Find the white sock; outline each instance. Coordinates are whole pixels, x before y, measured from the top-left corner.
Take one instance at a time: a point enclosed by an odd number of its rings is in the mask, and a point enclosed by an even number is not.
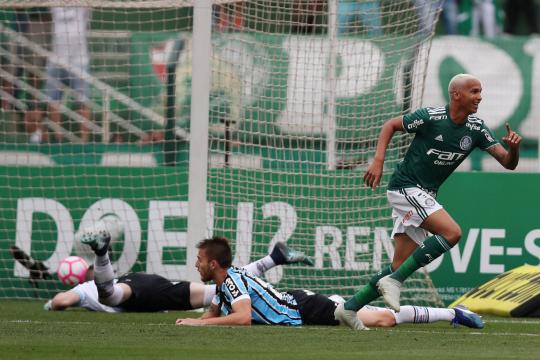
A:
[[[203,306],[204,307],[206,307],[210,305],[213,299],[216,294],[216,285],[205,285],[204,289]]]
[[[450,321],[454,319],[455,315],[455,311],[452,309],[441,308],[423,307],[417,306],[405,305],[400,307],[400,312],[398,313],[393,312],[396,319],[396,324],[409,323],[429,323],[439,321]]]
[[[108,255],[107,253],[101,256],[96,256],[94,264],[94,280],[96,284],[108,282],[114,280],[114,271]]]
[[[106,297],[102,297],[101,294],[100,289],[101,283],[99,286],[96,284],[98,288],[98,294],[100,295],[99,300],[99,302],[105,305],[112,306],[116,306],[120,304],[121,304],[124,293],[124,291],[122,287],[116,284],[115,284],[111,287],[112,291],[110,295]]]
[[[110,302],[115,303],[118,296],[115,296],[116,290],[114,284],[114,271],[107,252],[103,255],[97,256],[94,263],[94,281],[98,290],[99,300],[101,303],[112,306]],[[112,296],[113,298],[109,300]]]
[[[274,261],[270,256],[271,255],[268,255],[263,258],[242,267],[245,269],[245,270],[254,275],[260,277],[262,274],[276,266],[275,262]]]

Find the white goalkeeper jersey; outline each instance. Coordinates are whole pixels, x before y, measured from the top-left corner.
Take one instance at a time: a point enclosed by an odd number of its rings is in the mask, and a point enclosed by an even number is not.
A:
[[[92,311],[114,313],[122,312],[125,310],[120,307],[111,307],[100,303],[99,300],[97,288],[93,280],[82,283],[76,286],[68,291],[73,291],[79,295],[80,299],[79,303],[75,305],[75,306],[87,309]],[[114,279],[115,283],[118,280]]]

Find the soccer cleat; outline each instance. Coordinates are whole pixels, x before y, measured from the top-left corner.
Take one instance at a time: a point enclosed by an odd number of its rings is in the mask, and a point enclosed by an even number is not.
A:
[[[401,311],[400,310],[400,297],[401,283],[387,275],[379,280],[377,283],[378,290],[382,296],[385,303],[389,308],[397,312]]]
[[[112,238],[116,239],[121,232],[121,223],[117,216],[111,215],[106,215],[93,225],[85,229],[82,234],[80,239],[81,243],[88,245],[92,248],[96,255],[101,256],[107,253],[111,239]]]
[[[302,263],[309,266],[313,266],[314,264],[313,260],[300,251],[295,250],[289,247],[283,242],[277,242],[274,247],[270,255],[276,265],[290,264],[295,263]]]
[[[369,330],[358,317],[356,311],[350,310],[346,310],[343,303],[339,303],[336,308],[334,312],[335,319],[341,324],[349,327],[354,330]]]
[[[455,317],[450,323],[455,326],[462,325],[472,328],[482,329],[484,327],[484,323],[479,315],[469,310],[465,305],[459,305],[454,308],[455,313]]]

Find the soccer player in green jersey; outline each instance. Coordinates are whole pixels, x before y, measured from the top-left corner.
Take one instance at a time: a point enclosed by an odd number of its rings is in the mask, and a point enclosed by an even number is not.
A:
[[[474,76],[467,74],[458,74],[451,79],[448,88],[450,101],[447,106],[422,108],[412,113],[391,119],[382,126],[374,158],[364,177],[365,184],[374,190],[379,185],[382,175],[386,149],[396,131],[403,131],[416,134],[402,162],[398,165],[389,182],[387,193],[388,200],[393,210],[392,214],[394,225],[392,234],[395,244],[395,251],[391,266],[375,274],[368,283],[343,305],[336,310],[340,320],[354,329],[362,329],[363,325],[358,323],[356,312],[365,305],[382,295],[387,306],[396,311],[400,310],[400,292],[402,283],[416,270],[428,264],[453,247],[461,239],[461,228],[436,200],[436,194],[440,186],[471,152],[476,147],[488,152],[492,156],[506,169],[515,170],[519,160],[519,148],[522,138],[506,124],[507,134],[501,139],[508,147],[508,151],[498,142],[482,120],[475,116],[482,98],[482,89],[480,81]]]

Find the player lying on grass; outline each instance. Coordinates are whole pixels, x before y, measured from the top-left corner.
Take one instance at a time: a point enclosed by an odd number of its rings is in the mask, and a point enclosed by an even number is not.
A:
[[[103,223],[98,222],[95,226],[88,229],[82,234],[81,241],[88,244],[105,244],[105,248],[100,245],[96,251],[96,257],[93,274],[94,279],[78,285],[69,291],[59,293],[45,304],[45,310],[63,310],[69,307],[80,307],[95,311],[106,312],[121,312],[125,311],[140,312],[153,312],[169,310],[190,310],[208,306],[216,292],[216,285],[205,285],[201,283],[183,281],[175,283],[159,275],[142,273],[131,273],[114,280],[114,272],[108,256],[108,248],[111,235],[104,228]],[[301,263],[312,266],[313,262],[301,252],[291,249],[283,243],[277,243],[269,255],[245,266],[246,271],[259,275],[276,266],[286,264]]]
[[[46,310],[63,310],[69,307],[81,307],[92,311],[109,312],[154,312],[170,310],[191,310],[208,306],[216,292],[216,285],[205,285],[201,283],[184,281],[173,282],[159,275],[139,272],[126,274],[105,284],[95,283],[100,276],[94,272],[94,279],[78,285],[68,291],[59,293],[52,299],[47,302],[45,306]],[[276,266],[284,264],[291,264],[301,262],[309,264],[311,260],[305,257],[303,253],[290,249],[282,243],[277,243],[271,254],[245,266],[246,270],[256,274],[260,274]],[[109,294],[109,296],[100,296],[100,294]]]
[[[244,269],[240,269],[232,266],[232,253],[228,240],[219,236],[201,241],[197,246],[198,252],[196,266],[203,282],[213,281],[217,286],[217,292],[207,312],[199,319],[177,319],[176,324],[181,325],[251,325],[251,323],[277,325],[341,325],[334,314],[339,301],[305,290],[297,290],[280,293],[269,284]],[[481,329],[484,325],[479,316],[463,307],[452,309],[441,309],[411,306],[403,306],[399,313],[386,309],[370,307],[365,307],[355,315],[361,325],[386,327],[408,322],[413,323],[449,320],[453,323]],[[106,249],[107,245],[103,243],[96,247]]]

